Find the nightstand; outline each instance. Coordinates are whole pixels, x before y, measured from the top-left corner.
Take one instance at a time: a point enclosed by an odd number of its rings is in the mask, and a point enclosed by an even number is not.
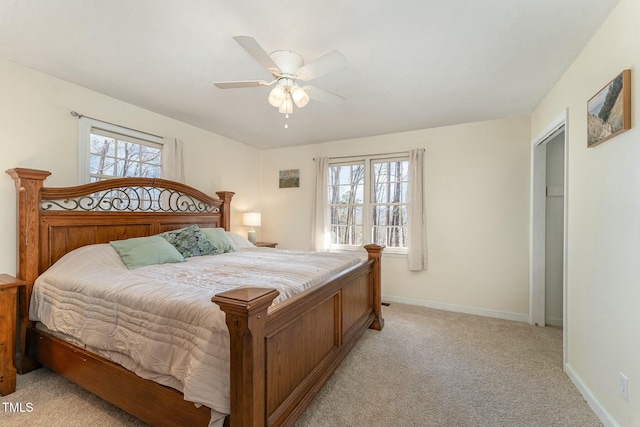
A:
[[[278,243],[270,242],[257,242],[256,241],[255,246],[260,247],[265,247],[274,248],[276,247]]]
[[[17,297],[20,287],[26,286],[25,282],[9,275],[5,274],[0,274],[0,395],[4,396],[14,392],[16,387],[16,374],[15,361],[16,357],[17,303]]]

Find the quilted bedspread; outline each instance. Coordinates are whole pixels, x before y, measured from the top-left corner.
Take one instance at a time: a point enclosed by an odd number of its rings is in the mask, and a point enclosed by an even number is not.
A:
[[[143,377],[182,391],[186,400],[205,405],[223,414],[229,414],[229,338],[223,312],[210,299],[217,293],[243,286],[274,287],[280,292],[277,302],[325,281],[337,273],[360,262],[360,257],[350,255],[258,248],[243,249],[237,252],[210,256],[191,257],[185,262],[148,266],[132,270],[126,268],[115,250],[108,244],[99,244],[80,248],[66,255],[37,279],[30,304],[30,319],[41,323],[49,330],[115,362]]]

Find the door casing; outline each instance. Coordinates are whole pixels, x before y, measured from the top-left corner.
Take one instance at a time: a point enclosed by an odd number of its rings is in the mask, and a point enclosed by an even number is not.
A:
[[[546,201],[546,143],[550,141],[560,133],[564,131],[564,208],[563,265],[563,367],[568,362],[567,346],[568,336],[567,266],[568,216],[568,149],[567,124],[568,110],[566,109],[548,125],[531,142],[530,193],[530,264],[529,283],[530,287],[529,310],[529,320],[532,325],[545,326],[545,260],[546,250],[545,245]]]

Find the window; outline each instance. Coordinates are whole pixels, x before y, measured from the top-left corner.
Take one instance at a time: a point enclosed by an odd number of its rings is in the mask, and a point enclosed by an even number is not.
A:
[[[114,177],[152,177],[159,178],[161,174],[161,146],[129,136],[104,131],[100,129],[93,129],[90,135],[89,166],[90,183]]]
[[[329,188],[331,245],[332,249],[353,249],[369,243],[385,244],[387,251],[406,252],[407,248],[408,227],[407,218],[408,167],[409,161],[407,157],[398,158],[368,158],[346,162],[329,162]]]
[[[162,177],[162,143],[161,138],[141,132],[88,118],[82,117],[80,121],[78,155],[78,183],[96,182],[106,179],[118,177]]]

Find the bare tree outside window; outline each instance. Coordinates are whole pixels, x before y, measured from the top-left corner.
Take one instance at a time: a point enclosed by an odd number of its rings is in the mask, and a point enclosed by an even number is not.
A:
[[[333,244],[362,246],[363,218],[364,164],[348,165],[334,166],[329,168],[329,195],[331,206],[331,231]]]
[[[373,197],[372,222],[373,242],[386,245],[388,247],[407,248],[407,210],[408,172],[408,161],[377,162],[373,163]]]
[[[91,183],[115,177],[161,177],[161,147],[153,147],[137,142],[119,138],[93,133],[90,136],[90,171]]]
[[[331,209],[331,243],[337,247],[358,247],[368,243],[380,243],[390,248],[407,249],[407,202],[408,180],[408,159],[390,160],[370,160],[346,164],[335,164],[329,167],[329,201]]]
[[[161,145],[139,140],[135,138],[104,131],[97,130],[90,133],[89,165],[90,183],[118,177],[140,177],[161,178]],[[117,208],[117,200],[124,195],[97,194],[96,198],[103,202],[106,206]],[[142,206],[152,204],[151,200],[139,200]],[[138,198],[140,196],[133,191],[128,196]]]

